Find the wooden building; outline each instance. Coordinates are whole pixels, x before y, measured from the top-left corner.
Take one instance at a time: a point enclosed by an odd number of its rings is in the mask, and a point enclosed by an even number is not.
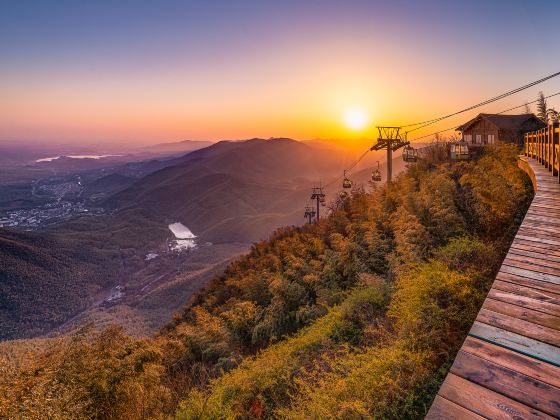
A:
[[[500,114],[487,114],[481,113],[476,117],[455,129],[460,132],[463,140],[470,145],[479,145],[494,144],[498,142],[503,142],[516,143],[522,146],[524,133],[538,130],[547,126],[533,114],[510,115]]]

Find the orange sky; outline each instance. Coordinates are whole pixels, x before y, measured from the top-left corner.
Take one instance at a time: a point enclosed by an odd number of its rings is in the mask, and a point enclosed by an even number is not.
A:
[[[189,9],[182,2],[167,2],[169,9],[115,6],[81,5],[63,1],[55,9],[37,6],[29,10],[19,10],[17,4],[0,16],[0,37],[6,60],[0,66],[0,140],[39,141],[150,143],[188,139],[207,140],[286,136],[299,139],[375,137],[374,124],[404,124],[439,116],[503,92],[558,70],[560,61],[534,40],[539,37],[558,38],[555,33],[538,33],[534,25],[515,26],[516,19],[523,21],[527,5],[513,3],[508,10],[488,5],[483,13],[474,8],[446,7],[437,2],[426,2],[421,10],[413,2],[403,8],[374,2],[327,2],[321,7],[304,6],[296,2],[284,7],[247,2],[245,6],[212,8],[208,5]],[[560,89],[560,83],[554,81],[477,112],[494,112],[534,99],[539,88],[550,94]],[[343,122],[344,111],[354,106],[365,109],[371,122],[364,130],[352,131]],[[452,125],[473,117],[472,113],[448,122]],[[549,14],[546,9],[532,11],[544,20]],[[450,18],[462,13],[466,21],[455,21]],[[504,25],[491,25],[499,15]]]

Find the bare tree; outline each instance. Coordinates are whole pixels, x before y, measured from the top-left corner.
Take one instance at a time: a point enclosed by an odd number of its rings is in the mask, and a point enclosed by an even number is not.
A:
[[[524,112],[525,114],[529,114],[532,113],[529,103],[526,101],[524,105]]]

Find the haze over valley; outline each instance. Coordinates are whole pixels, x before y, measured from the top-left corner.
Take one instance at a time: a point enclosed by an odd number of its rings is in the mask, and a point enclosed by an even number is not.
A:
[[[0,238],[2,250],[12,256],[4,260],[12,266],[14,278],[3,286],[6,293],[2,297],[4,310],[0,314],[3,338],[33,337],[71,329],[88,321],[94,321],[99,328],[112,323],[120,324],[133,334],[146,334],[159,328],[198,290],[222,270],[231,258],[247,251],[251,243],[268,237],[277,227],[303,224],[301,203],[309,199],[312,186],[340,178],[342,168],[356,157],[356,153],[325,142],[302,142],[281,138],[267,140],[223,141],[214,143],[184,142],[151,147],[129,153],[75,155],[71,153],[52,159],[11,146],[6,156],[13,156],[0,172],[0,223],[5,228]],[[369,189],[370,159],[356,169],[356,185]],[[33,252],[25,266],[14,258]],[[324,190],[335,198],[338,184]],[[43,272],[50,269],[59,273],[56,280]],[[60,260],[66,261],[66,268],[57,267]]]

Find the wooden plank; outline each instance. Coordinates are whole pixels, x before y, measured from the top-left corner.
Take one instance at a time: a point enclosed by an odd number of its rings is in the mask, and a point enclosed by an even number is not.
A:
[[[531,377],[496,364],[487,360],[461,350],[458,354],[451,368],[451,372],[456,375],[494,391],[551,416],[560,417],[560,388],[555,387]]]
[[[537,192],[538,193],[534,196],[534,200],[541,201],[548,201],[552,203],[553,203],[558,200],[558,196],[556,191],[548,189],[549,190],[542,189]],[[539,180],[536,181],[539,182]],[[544,188],[546,187],[541,187]]]
[[[523,220],[523,222],[528,221],[538,223],[543,223],[547,224],[551,226],[560,226],[560,220],[556,217],[551,216],[547,214],[543,214],[540,212],[536,213],[530,212],[528,211],[525,216]]]
[[[532,236],[530,234],[521,233],[516,234],[516,238],[528,241],[539,244],[548,245],[552,245],[555,247],[552,249],[558,249],[559,246],[560,248],[560,242],[558,241],[539,238]],[[540,245],[536,245],[534,246],[538,246]]]
[[[529,209],[527,211],[528,214],[538,214],[549,217],[554,216],[558,213],[559,209],[553,205],[551,209],[550,206],[543,198],[538,198],[536,195],[531,202]]]
[[[526,257],[530,258],[530,261],[535,261],[539,260],[556,263],[560,264],[560,256],[552,255],[550,253],[542,252],[535,252],[535,250],[527,250],[522,248],[515,244],[512,244],[508,252],[508,256],[513,255],[522,257]]]
[[[439,394],[446,399],[464,407],[486,418],[499,420],[506,419],[551,419],[551,417],[540,411],[526,406],[505,396],[470,381],[452,373],[449,373],[440,390]]]
[[[552,315],[537,311],[532,309],[511,304],[489,298],[487,298],[483,304],[482,308],[493,312],[503,314],[517,319],[526,321],[556,330],[556,340],[560,342],[560,317],[558,316]],[[481,320],[479,321],[483,322],[485,321]]]
[[[551,216],[547,214],[542,214],[542,212],[538,212],[528,211],[527,212],[523,220],[527,220],[531,221],[538,222],[548,223],[553,226],[560,226],[560,221],[555,217]]]
[[[560,305],[560,294],[544,290],[540,290],[529,286],[512,283],[496,279],[493,284],[492,289],[511,293],[516,295],[523,296],[539,301],[538,306],[539,306],[541,302],[547,303],[555,305]]]
[[[473,337],[467,337],[463,345],[462,350],[494,362],[501,365],[554,386],[560,389],[560,368],[516,352]]]
[[[541,198],[547,200],[554,201],[558,200],[559,196],[558,194],[558,190],[556,189],[552,186],[542,186],[539,190],[535,196],[536,198],[541,199]],[[541,183],[545,183],[542,180]]]
[[[523,236],[527,236],[533,238],[533,240],[540,240],[545,239],[543,242],[548,243],[555,245],[560,246],[560,237],[552,235],[547,232],[543,232],[533,228],[526,228],[522,226],[518,229],[518,233]]]
[[[534,199],[553,202],[557,201],[559,197],[558,196],[557,191],[551,186],[546,186],[542,185],[540,190],[535,194]],[[545,182],[541,180],[541,184],[543,184]],[[538,178],[537,181],[539,181]]]
[[[540,231],[549,233],[556,234],[560,233],[560,227],[552,224],[545,221],[537,221],[525,219],[524,220],[521,225],[521,226],[525,228],[533,228]]]
[[[560,233],[560,223],[552,222],[546,220],[542,220],[545,218],[541,216],[535,216],[531,215],[525,218],[522,223],[522,226],[527,227],[535,226],[535,227],[547,230],[553,230]],[[560,216],[558,216],[554,219],[558,221],[560,220]]]
[[[547,244],[545,243],[532,241],[520,238],[518,234],[512,242],[512,246],[521,247],[519,246],[528,247],[535,252],[544,252],[549,253],[556,256],[560,255],[560,247],[558,246]]]
[[[554,266],[550,267],[551,266],[545,266],[542,262],[539,264],[527,261],[519,260],[520,259],[511,258],[508,254],[502,263],[505,265],[539,272],[540,273],[546,273],[557,276],[560,275],[560,270]]]
[[[560,317],[560,306],[553,303],[550,303],[541,299],[537,299],[517,294],[508,291],[504,291],[494,288],[489,291],[488,298],[523,307],[528,308],[552,315]]]
[[[542,267],[553,270],[557,271],[553,274],[560,273],[560,261],[555,261],[553,257],[549,257],[545,254],[542,254],[536,257],[535,256],[527,255],[527,253],[521,253],[521,255],[514,250],[510,249],[504,261],[516,261],[520,263],[526,264],[530,264],[538,267]]]
[[[480,419],[484,419],[484,417],[480,416],[473,412],[463,407],[440,396],[437,394],[428,413],[425,418],[434,420],[455,419],[459,420]]]
[[[500,269],[500,273],[501,272],[518,275],[520,276],[551,283],[556,284],[560,284],[560,277],[555,275],[540,272],[511,266],[504,263]]]
[[[542,208],[556,212],[558,209],[557,205],[558,205],[557,201],[555,200],[543,197],[535,196],[532,202],[531,201],[531,206],[535,208]]]
[[[545,228],[527,223],[524,223],[520,226],[519,231],[524,232],[531,232],[532,235],[536,235],[538,237],[551,238],[553,239],[560,238],[560,232],[554,228]]]
[[[556,205],[559,199],[559,194],[555,191],[543,191],[541,190],[536,196],[535,194],[534,200],[536,200],[536,203],[541,203],[550,204],[554,206]]]
[[[538,359],[556,366],[560,366],[560,349],[554,346],[511,332],[476,321],[475,321],[469,333],[469,335],[504,347]]]
[[[555,214],[557,213],[558,205],[557,203],[552,203],[546,202],[542,200],[538,200],[532,202],[531,206],[536,209],[542,209],[542,211],[546,214]]]
[[[530,207],[525,216],[523,222],[533,219],[538,222],[538,221],[545,222],[550,219],[557,219],[559,214],[560,212],[556,209],[544,209],[534,206],[536,207]],[[553,222],[555,226],[557,221]],[[527,220],[527,217],[532,218]]]
[[[560,286],[553,283],[544,282],[539,280],[532,279],[508,273],[499,272],[496,277],[496,279],[512,283],[529,287],[540,290],[553,292],[559,294],[560,294]]]
[[[558,330],[531,322],[505,314],[491,311],[483,308],[480,311],[476,319],[480,322],[511,332],[516,333],[535,340],[555,346],[560,346],[560,334]]]

